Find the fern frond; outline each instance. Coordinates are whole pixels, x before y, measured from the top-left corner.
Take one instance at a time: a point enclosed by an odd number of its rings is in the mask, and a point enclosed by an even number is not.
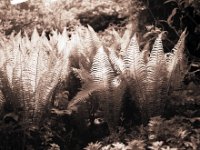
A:
[[[1,87],[2,85],[1,91],[5,99],[6,103],[7,103],[12,107],[10,108],[13,112],[14,111],[12,105],[18,106],[18,102],[17,104],[18,101],[16,101],[16,97],[13,97],[12,86],[11,84],[10,86],[10,83],[7,77],[7,76],[6,72],[1,69],[0,70],[0,75]]]
[[[166,82],[167,74],[166,66],[165,55],[163,50],[162,39],[162,35],[161,33],[155,41],[151,52],[149,60],[147,64],[147,81],[146,79],[147,84],[146,93],[147,91],[148,102],[146,107],[148,108],[148,113],[149,117],[162,114],[162,112],[164,109],[164,99],[166,98],[167,88],[167,80]]]
[[[122,59],[116,55],[115,51],[111,49],[109,49],[109,57],[112,64],[114,68],[117,72],[118,73],[122,73],[124,70],[124,64]]]
[[[74,68],[72,68],[72,70],[76,77],[81,80],[82,83],[87,83],[91,82],[92,78],[89,72],[90,71],[88,71],[82,67],[80,69]]]
[[[85,33],[86,32],[84,36],[85,37],[80,36],[81,38],[81,42],[82,42],[81,44],[83,45],[85,54],[89,57],[90,61],[92,59],[96,52],[96,50],[97,50],[95,45],[94,44],[94,40],[92,36],[91,35],[90,31],[87,29],[85,29]]]
[[[114,72],[109,61],[107,54],[105,52],[103,47],[100,47],[97,52],[94,58],[93,57],[93,61],[91,71],[91,76],[93,77],[93,81],[98,83],[99,82],[103,82],[105,86],[105,87],[109,86],[109,82],[110,84],[114,76]]]
[[[139,81],[137,81],[142,83],[142,80],[145,79],[146,75],[146,67],[140,51],[139,48],[138,41],[137,43],[136,35],[134,35],[131,39],[130,43],[127,50],[126,51],[123,59],[126,73],[128,73],[128,76],[134,79],[136,81],[139,76]]]
[[[66,36],[59,35],[57,41],[58,41],[57,44],[57,48],[58,54],[60,54],[64,51],[67,51],[67,48],[68,44],[67,46],[68,37]]]
[[[108,122],[110,127],[113,128],[114,128],[118,125],[119,125],[120,118],[123,102],[123,96],[125,92],[126,85],[124,81],[122,80],[121,79],[120,75],[114,78],[112,82],[112,85],[109,91],[108,96],[107,102],[103,102],[106,104],[106,103],[108,104],[107,109],[105,106],[104,114],[106,115],[105,119],[106,118]]]
[[[42,116],[49,106],[50,103],[49,103],[52,96],[53,92],[54,91],[56,87],[59,82],[61,76],[62,64],[61,60],[57,60],[54,65],[51,66],[48,70],[48,71],[43,74],[39,81],[35,94],[34,98],[35,102],[34,116],[33,119],[40,120]]]
[[[88,100],[93,93],[99,91],[106,90],[104,84],[94,83],[90,83],[83,86],[85,87],[81,89],[80,92],[78,92],[76,96],[69,102],[68,107],[69,110],[74,110],[72,109],[77,108],[77,104],[82,103]]]
[[[90,61],[91,59],[89,55],[88,56],[86,52],[85,52],[86,50],[84,49],[84,45],[82,44],[83,42],[78,32],[74,32],[71,37],[71,40],[69,46],[68,44],[68,48],[69,48],[71,52],[71,56],[70,59],[72,67],[74,67],[79,68],[77,67],[81,64],[86,68],[89,70],[91,67],[91,61]]]
[[[38,42],[40,39],[39,33],[38,32],[36,28],[35,27],[31,36],[31,45],[34,46],[32,47],[37,46]]]
[[[136,102],[137,107],[138,107],[145,112],[146,98],[145,92],[144,92],[146,89],[146,85],[144,81],[145,81],[147,74],[146,70],[146,66],[142,57],[137,40],[136,35],[134,35],[131,39],[128,48],[125,53],[123,61],[124,61],[125,67],[124,78],[127,78],[128,80],[128,84],[130,87],[133,99],[134,98],[136,98],[135,102]]]
[[[114,29],[112,30],[112,34],[114,38],[113,37],[113,42],[111,46],[111,49],[120,50],[121,48],[121,46],[122,42],[121,44],[122,39],[118,32]],[[118,52],[119,54],[119,51]]]
[[[182,82],[187,68],[187,62],[186,58],[184,54],[185,43],[186,33],[186,29],[181,35],[177,43],[173,49],[172,50],[172,55],[171,53],[170,57],[167,57],[168,65],[167,64],[168,75],[167,77],[169,81],[169,90],[171,89],[171,90],[175,89],[180,88]],[[172,89],[170,88],[174,88]]]
[[[133,29],[132,31],[133,25],[131,23],[127,25],[127,28],[124,33],[120,42],[121,43],[121,47],[120,54],[123,58],[124,54],[124,53],[128,47],[131,37],[133,33]]]
[[[99,49],[102,45],[102,43],[99,38],[97,34],[92,27],[88,25],[88,29],[91,37],[92,37],[92,41],[94,42],[92,42],[95,48],[95,49]]]
[[[62,37],[68,41],[69,40],[68,31],[67,33],[67,28],[65,26],[62,33]]]

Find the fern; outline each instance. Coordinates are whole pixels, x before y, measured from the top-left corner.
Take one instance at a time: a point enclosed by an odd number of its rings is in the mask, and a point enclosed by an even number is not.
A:
[[[76,96],[69,102],[68,107],[67,109],[70,110],[75,110],[77,109],[77,105],[81,103],[86,102],[92,95],[93,94],[99,91],[103,91],[106,90],[103,84],[102,85],[100,84],[95,83],[91,83],[89,84],[85,84],[83,88],[79,91],[81,92],[78,92]]]
[[[168,88],[172,90],[175,89],[180,88],[180,85],[183,80],[187,67],[187,61],[185,56],[184,55],[185,40],[186,34],[186,29],[181,35],[177,43],[173,49],[172,48],[172,53],[167,56],[169,57],[166,57],[167,63],[167,65],[168,75],[167,75],[169,87]]]
[[[146,66],[142,57],[136,37],[136,35],[134,35],[131,40],[127,50],[126,50],[123,61],[124,61],[125,70],[124,74],[125,76],[128,80],[132,95],[133,98],[135,98],[134,100],[136,103],[137,107],[139,107],[141,111],[146,112],[147,101],[146,98],[146,86],[145,82],[147,74],[146,70]],[[142,113],[142,115],[146,116],[147,115]],[[130,79],[130,83],[129,81]]]
[[[89,99],[92,94],[98,91],[105,90],[105,88],[104,84],[101,84],[94,82],[90,73],[90,72],[81,66],[81,69],[74,68],[72,69],[74,74],[75,74],[77,78],[81,81],[82,85],[82,87],[75,97],[69,102],[68,107],[69,110],[72,109],[76,108],[79,103],[81,103],[85,102]]]
[[[93,81],[96,82],[102,82],[104,83],[105,87],[109,86],[110,83],[114,76],[114,73],[109,61],[108,57],[103,48],[102,46],[101,48],[99,48],[96,54],[93,59],[93,62],[91,70],[91,76],[93,77]]]
[[[133,28],[133,24],[131,23],[127,25],[127,29],[124,33],[121,39],[120,44],[121,45],[120,54],[123,58],[124,54],[124,53],[128,47],[129,43],[133,33],[133,29],[131,28]]]
[[[123,60],[119,57],[117,55],[115,51],[111,49],[109,49],[109,56],[111,63],[118,74],[122,74],[120,73],[124,72],[124,64]]]
[[[149,117],[155,116],[161,114],[164,109],[164,99],[166,99],[166,95],[167,85],[166,81],[167,75],[166,64],[165,57],[163,49],[162,40],[162,34],[160,34],[157,39],[156,39],[151,52],[149,60],[147,64],[147,77],[146,94],[148,98],[147,108]]]
[[[122,104],[122,94],[123,90],[121,90],[121,83],[118,77],[115,77],[115,74],[109,61],[109,59],[106,53],[105,52],[103,47],[100,47],[97,52],[93,59],[91,70],[89,75],[86,69],[74,69],[74,70],[83,83],[81,91],[76,95],[70,103],[69,102],[68,108],[72,108],[78,104],[78,103],[88,101],[88,100],[92,101],[91,105],[99,105],[100,109],[101,109],[105,119],[108,123],[111,128],[112,128],[118,123],[119,119],[120,112]]]
[[[82,33],[80,33],[81,41],[81,43],[83,46],[85,52],[85,56],[86,54],[88,58],[89,57],[90,62],[92,62],[93,58],[97,51],[102,45],[101,42],[96,34],[93,29],[89,26],[88,25],[88,29],[85,29],[85,35],[82,31]]]
[[[181,75],[176,71],[179,67],[183,73],[185,67],[186,67],[183,52],[184,46],[185,30],[181,36],[179,41],[173,50],[173,53],[164,54],[162,42],[162,32],[156,39],[149,57],[147,51],[143,52],[140,51],[138,42],[135,34],[131,39],[128,47],[123,53],[123,59],[117,56],[114,50],[110,50],[110,59],[113,66],[116,71],[122,75],[122,79],[128,81],[127,84],[130,88],[132,96],[132,100],[135,101],[137,106],[140,110],[142,117],[143,122],[147,122],[150,117],[159,115],[163,113],[165,105],[169,87],[169,85],[176,87],[178,85],[174,82],[172,85],[172,80],[176,78],[183,79],[183,74]],[[179,84],[182,80],[177,80]]]
[[[113,127],[116,125],[120,117],[120,112],[122,104],[122,97],[127,86],[131,93],[132,99],[136,104],[139,109],[142,116],[142,119],[145,123],[150,117],[162,114],[165,106],[167,93],[177,87],[183,78],[186,66],[184,52],[184,43],[186,35],[186,31],[183,32],[178,42],[175,46],[171,53],[164,54],[162,42],[162,33],[156,39],[149,57],[147,51],[140,51],[136,35],[131,38],[132,34],[131,25],[129,25],[128,29],[121,38],[117,32],[113,31],[114,37],[114,42],[111,48],[105,48],[95,32],[89,25],[88,28],[77,27],[77,31],[71,33],[71,39],[65,28],[61,34],[56,31],[52,31],[52,35],[49,40],[45,37],[44,33],[40,36],[35,28],[30,40],[26,34],[22,37],[20,32],[15,36],[11,36],[9,40],[4,39],[0,39],[0,74],[1,92],[4,98],[0,100],[1,107],[5,98],[5,103],[9,103],[12,107],[12,111],[24,110],[24,120],[37,121],[42,120],[43,115],[49,110],[51,97],[58,83],[67,80],[72,67],[75,67],[72,70],[81,81],[82,87],[75,97],[69,102],[68,109],[73,110],[80,103],[91,101],[101,109],[107,122]],[[116,50],[120,46],[120,51]],[[2,44],[5,40],[6,45]]]
[[[57,39],[57,40],[62,38],[65,39],[60,41],[61,43],[54,41],[57,44],[53,47],[52,43],[47,40],[44,35],[40,36],[39,35],[35,28],[30,40],[26,35],[22,38],[20,33],[16,36],[10,38],[10,40],[4,48],[4,62],[1,63],[2,65],[0,69],[1,73],[0,79],[3,87],[2,92],[6,100],[6,103],[10,103],[14,111],[24,110],[23,117],[24,121],[40,121],[42,117],[47,109],[53,92],[56,86],[60,81],[65,79],[68,74],[69,68],[69,60],[70,52],[66,52],[66,44],[62,45],[63,42],[67,42],[67,38],[64,35],[66,34],[64,30],[62,35],[56,35],[59,36],[64,36]]]

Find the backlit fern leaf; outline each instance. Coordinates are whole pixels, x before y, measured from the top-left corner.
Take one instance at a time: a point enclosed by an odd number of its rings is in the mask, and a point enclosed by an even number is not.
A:
[[[102,82],[104,83],[105,87],[109,86],[109,82],[110,84],[114,76],[114,72],[109,61],[107,54],[105,52],[103,47],[100,47],[97,52],[93,59],[93,62],[91,70],[91,76],[93,77],[93,81],[99,83],[97,82]]]
[[[100,40],[98,39],[96,34],[91,27],[87,26],[89,27],[85,29],[85,34],[83,32],[81,33],[80,34],[82,44],[81,42],[82,46],[83,44],[85,55],[87,55],[88,56],[91,62],[92,62],[92,60],[96,52],[101,44],[100,45]],[[84,36],[82,35],[84,34]]]
[[[136,103],[138,107],[141,107],[141,110],[146,108],[144,107],[146,103],[145,89],[146,89],[145,85],[146,73],[146,66],[142,57],[136,37],[136,35],[134,35],[131,40],[127,50],[126,50],[123,61],[124,61],[125,71],[124,73],[125,77],[126,78],[132,82],[129,82],[128,80],[128,84],[131,88],[132,96],[137,99],[135,99]]]
[[[124,53],[128,47],[131,37],[133,33],[132,27],[134,26],[130,23],[130,24],[127,25],[127,28],[124,33],[122,37],[120,42],[121,46],[120,54],[123,58],[124,54]]]
[[[114,68],[117,72],[118,73],[120,74],[121,73],[124,71],[124,65],[123,60],[119,57],[117,55],[115,51],[111,49],[109,49],[109,57],[112,64]]]
[[[146,90],[147,94],[148,102],[146,106],[145,106],[148,110],[148,117],[150,117],[161,114],[164,109],[164,99],[166,99],[166,95],[167,85],[166,80],[167,74],[165,57],[163,49],[162,40],[162,34],[160,34],[157,39],[156,39],[151,52],[149,60],[147,64],[147,81],[146,79],[147,86]]]
[[[101,83],[103,84],[105,88],[109,88],[111,83],[114,76],[114,73],[110,64],[108,57],[103,48],[102,46],[101,48],[99,48],[94,58],[93,57],[93,62],[91,70],[91,75],[94,83]],[[99,103],[100,105],[100,110],[101,108],[105,119],[108,123],[110,126],[113,122],[113,118],[112,114],[114,110],[112,106],[114,103],[111,98],[110,95],[110,91],[108,90],[106,91],[101,91],[95,94],[95,102],[93,103]]]
[[[112,32],[113,38],[114,36],[113,42],[111,46],[111,49],[115,49],[118,50],[119,49],[120,51],[121,47],[122,42],[121,44],[122,38],[121,37],[116,30],[113,29]]]
[[[40,39],[40,37],[36,28],[33,30],[33,32],[31,38],[31,44],[34,48],[34,45],[36,47],[38,42]]]
[[[186,29],[181,35],[177,43],[173,49],[172,48],[172,53],[167,58],[168,63],[167,64],[168,76],[167,76],[169,84],[169,91],[171,88],[175,89],[180,88],[180,85],[183,80],[185,71],[186,71],[187,65],[187,61],[184,55],[185,42],[186,34]]]
[[[92,42],[95,48],[95,49],[99,49],[102,45],[102,44],[97,34],[92,27],[88,25],[88,29],[91,37],[92,37],[92,41],[94,42]]]
[[[44,73],[40,79],[38,86],[36,90],[34,98],[35,102],[34,117],[36,119],[42,119],[39,117],[42,117],[48,109],[50,103],[49,103],[52,96],[54,89],[55,91],[56,86],[59,82],[59,80],[61,76],[62,64],[61,60],[59,61],[58,61],[53,65],[50,67],[48,71]]]
[[[78,104],[85,102],[91,97],[89,96],[93,96],[91,95],[97,92],[100,91],[101,91],[106,89],[104,85],[103,84],[95,83],[94,84],[91,80],[90,82],[92,82],[93,83],[86,84],[84,86],[81,90],[80,88],[80,92],[78,92],[76,96],[69,102],[68,107],[69,110],[73,110],[76,109]]]
[[[75,108],[78,103],[84,102],[89,100],[91,103],[91,105],[99,105],[100,109],[101,109],[105,119],[112,128],[118,123],[122,103],[121,99],[122,95],[121,91],[120,82],[118,84],[118,82],[117,78],[114,78],[114,72],[110,63],[108,57],[103,48],[104,47],[100,47],[97,52],[93,59],[92,67],[91,68],[89,76],[87,72],[85,69],[75,69],[74,71],[79,74],[78,76],[83,82],[82,88],[81,90],[70,102],[67,109],[71,109]]]

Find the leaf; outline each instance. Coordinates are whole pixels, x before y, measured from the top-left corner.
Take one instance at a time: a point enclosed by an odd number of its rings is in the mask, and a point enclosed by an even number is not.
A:
[[[50,103],[49,104],[52,95],[56,87],[59,82],[59,80],[61,76],[62,62],[57,60],[55,64],[53,66],[49,67],[48,71],[44,73],[40,79],[36,90],[34,99],[35,101],[35,107],[33,119],[40,120],[44,113],[48,107]]]
[[[84,89],[81,89],[81,91],[77,93],[77,95],[69,102],[68,107],[69,110],[72,109],[72,111],[75,106],[76,108],[78,104],[86,101],[92,94],[92,93],[103,90],[107,90],[106,89],[104,86],[104,84],[98,83],[90,83],[86,85],[85,84]]]
[[[98,49],[102,46],[102,44],[97,34],[92,27],[88,25],[88,29],[91,37],[92,37],[93,41],[93,44],[97,50]]]
[[[168,17],[167,19],[167,23],[170,25],[172,25],[174,16],[177,14],[178,8],[174,8],[171,13]]]
[[[68,110],[61,110],[57,109],[53,108],[55,109],[51,109],[51,113],[54,114],[56,114],[58,116],[66,116],[67,114],[67,116],[71,115],[72,112]]]
[[[31,38],[31,43],[33,47],[36,46],[40,38],[39,34],[36,28],[34,28]]]
[[[127,81],[129,87],[130,87],[132,95],[132,97],[136,98],[135,102],[136,102],[137,107],[138,107],[145,112],[144,107],[145,105],[146,107],[146,99],[145,90],[146,88],[145,81],[147,73],[146,70],[146,66],[142,55],[139,49],[139,46],[137,40],[136,35],[135,35],[132,37],[127,50],[126,51],[123,59],[124,63],[125,72],[123,74],[124,77]]]
[[[186,30],[184,30],[179,39],[177,43],[172,50],[172,54],[171,55],[167,61],[168,61],[167,65],[168,75],[167,74],[168,82],[168,91],[171,91],[169,90],[180,88],[182,82],[185,75],[185,73],[187,69],[187,60],[184,54],[185,42],[186,34]]]
[[[114,76],[114,72],[109,61],[107,54],[105,52],[103,47],[100,47],[97,52],[93,59],[92,67],[90,72],[94,82],[99,83],[101,82],[104,83],[105,87],[109,86],[109,85],[111,82]]]
[[[133,25],[131,23],[127,25],[127,28],[124,33],[121,39],[120,44],[121,42],[121,47],[120,54],[123,58],[124,55],[124,51],[125,52],[129,44],[131,36],[132,36],[133,30],[132,31]]]
[[[165,4],[173,2],[177,4],[177,0],[167,0],[163,3]]]
[[[15,123],[19,121],[19,116],[17,114],[13,113],[10,113],[6,114],[3,118],[3,120],[7,123],[11,121]]]
[[[122,73],[124,70],[124,64],[122,59],[117,56],[115,51],[111,49],[109,49],[109,56],[111,63],[116,71],[118,72],[116,73]]]
[[[148,108],[148,113],[149,117],[152,117],[161,114],[164,109],[164,103],[165,105],[164,99],[166,98],[167,90],[167,84],[166,80],[167,76],[167,71],[166,66],[165,57],[163,49],[162,40],[162,35],[161,33],[155,41],[151,52],[149,60],[147,64],[147,85],[146,89],[148,100],[147,106],[144,106]]]
[[[87,70],[82,67],[80,68],[82,69],[72,68],[73,73],[77,76],[75,77],[77,77],[84,83],[86,83],[91,82],[92,78],[90,74]]]

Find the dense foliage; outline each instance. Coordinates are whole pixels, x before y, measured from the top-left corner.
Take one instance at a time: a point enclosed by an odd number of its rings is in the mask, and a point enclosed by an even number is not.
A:
[[[191,39],[199,36],[199,27],[197,19],[199,15],[199,1],[175,0],[164,0],[154,5],[154,1],[145,1],[141,2],[128,0],[126,2],[118,0],[106,1],[102,0],[96,1],[79,0],[71,1],[60,0],[50,3],[40,0],[27,2],[17,5],[11,5],[7,0],[0,2],[0,110],[0,149],[23,149],[74,150],[82,149],[91,150],[141,150],[145,149],[160,150],[190,149],[195,150],[200,148],[200,137],[199,126],[200,122],[199,81],[198,75],[200,67],[197,54],[199,47],[198,38],[191,43]],[[156,14],[160,8],[164,10],[162,15]]]

